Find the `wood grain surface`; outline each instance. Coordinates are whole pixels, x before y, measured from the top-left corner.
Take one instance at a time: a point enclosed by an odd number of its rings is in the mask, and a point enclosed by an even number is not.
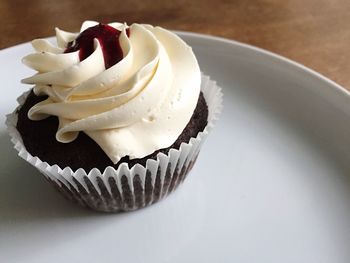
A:
[[[86,0],[82,1],[54,0],[0,0],[0,16],[2,21],[0,28],[0,49],[5,48],[40,37],[52,36],[55,25],[69,31],[77,31],[82,21],[89,19],[103,22],[124,21],[128,23],[139,22],[162,26],[169,29],[184,30],[219,36],[251,44],[272,51],[301,63],[336,81],[350,91],[350,0],[218,0],[214,1],[206,0],[179,1],[111,0]]]

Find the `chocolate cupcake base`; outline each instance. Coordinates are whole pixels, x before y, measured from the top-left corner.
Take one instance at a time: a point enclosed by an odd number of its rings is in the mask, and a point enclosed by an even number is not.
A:
[[[46,162],[52,165],[56,164],[63,168],[67,166],[74,170],[81,168],[87,171],[97,167],[102,172],[106,167],[111,166],[117,169],[121,163],[126,162],[130,168],[138,163],[145,166],[147,159],[157,159],[157,155],[160,151],[166,155],[171,148],[179,149],[182,142],[189,142],[190,138],[196,137],[198,133],[203,131],[207,124],[208,114],[208,107],[202,92],[200,93],[196,107],[189,122],[177,139],[172,145],[166,148],[158,150],[151,154],[142,158],[131,159],[127,156],[123,157],[118,163],[114,164],[95,141],[88,137],[84,132],[80,132],[77,138],[73,141],[69,143],[64,143],[58,142],[55,136],[58,128],[58,118],[54,116],[38,121],[33,121],[28,118],[28,111],[36,104],[46,99],[48,96],[37,96],[31,91],[25,100],[24,104],[17,110],[18,118],[16,127],[28,152]]]
[[[143,185],[139,175],[135,175],[131,187],[126,176],[122,177],[121,183],[122,191],[119,191],[117,182],[111,176],[108,181],[110,192],[100,177],[96,179],[99,185],[100,193],[99,193],[86,175],[83,179],[87,187],[87,190],[75,179],[75,183],[79,190],[76,190],[74,186],[70,184],[68,188],[65,184],[60,184],[48,177],[46,178],[58,191],[62,193],[65,198],[82,206],[90,208],[97,211],[107,212],[130,211],[138,209],[155,203],[175,190],[185,179],[187,175],[192,168],[196,160],[196,158],[181,169],[178,167],[175,168],[175,173],[170,173],[171,167],[167,168],[163,184],[161,181],[161,169],[157,170],[156,180],[154,185],[152,185],[152,176],[150,172],[146,170],[145,185]]]
[[[132,167],[126,162],[121,163],[116,167],[109,166],[103,170],[96,168],[87,171],[83,168],[75,169],[68,167],[62,168],[56,164],[51,164],[44,162],[38,157],[31,154],[25,147],[21,136],[16,127],[18,120],[17,110],[7,116],[6,122],[10,136],[15,148],[21,157],[34,166],[67,198],[75,201],[79,204],[99,211],[112,212],[134,210],[152,204],[156,202],[177,188],[186,177],[193,166],[198,156],[201,146],[219,115],[222,107],[222,96],[221,89],[212,81],[207,76],[202,76],[202,82],[201,89],[208,107],[208,122],[203,131],[198,133],[195,137],[190,138],[188,142],[182,142],[178,149],[174,148],[170,148],[165,152],[160,151],[156,154],[156,158],[148,158],[144,164],[136,163]],[[19,108],[24,104],[29,93],[28,91],[18,99],[20,105]]]

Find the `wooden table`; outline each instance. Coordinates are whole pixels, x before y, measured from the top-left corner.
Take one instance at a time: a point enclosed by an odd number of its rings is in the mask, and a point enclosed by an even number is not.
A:
[[[54,26],[70,31],[77,31],[82,21],[89,19],[103,22],[120,21],[149,23],[171,29],[191,31],[220,36],[251,44],[277,53],[299,62],[325,75],[350,90],[350,0],[231,0],[202,1],[196,0],[188,1],[180,0],[176,1],[114,0],[86,0],[82,1],[54,0],[1,0],[0,5],[0,16],[2,21],[0,28],[0,48],[4,48],[37,38],[53,35]]]

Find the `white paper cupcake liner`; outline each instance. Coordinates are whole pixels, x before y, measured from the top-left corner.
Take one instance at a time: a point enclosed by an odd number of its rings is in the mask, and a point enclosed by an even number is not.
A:
[[[154,203],[174,190],[183,181],[195,162],[199,153],[200,148],[221,113],[222,107],[222,93],[220,88],[207,76],[202,75],[202,81],[201,90],[208,106],[208,123],[203,132],[198,133],[197,137],[193,138],[187,143],[182,143],[179,149],[170,149],[168,154],[158,153],[157,160],[151,159],[147,160],[146,167],[138,164],[129,169],[127,163],[123,163],[116,169],[110,166],[105,169],[102,174],[99,169],[95,168],[87,172],[81,168],[75,171],[69,167],[61,168],[57,165],[50,165],[46,162],[41,161],[38,157],[33,157],[26,149],[23,143],[20,135],[16,128],[17,122],[17,109],[12,113],[7,116],[6,122],[9,134],[16,150],[19,156],[37,168],[45,177],[52,184],[69,199],[75,201],[81,205],[89,207],[95,210],[108,212],[134,210]],[[17,100],[20,107],[24,102],[29,93],[29,91],[21,95]]]

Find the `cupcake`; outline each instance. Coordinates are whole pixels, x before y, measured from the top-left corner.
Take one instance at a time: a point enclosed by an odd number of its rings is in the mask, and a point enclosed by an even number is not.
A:
[[[15,111],[7,116],[8,131],[20,156],[39,170],[45,177],[52,184],[69,199],[95,210],[108,212],[134,210],[154,203],[174,190],[185,178],[197,159],[200,148],[221,111],[222,95],[220,88],[206,76],[201,75],[197,60],[190,47],[175,34],[162,28],[149,25],[137,24],[128,25],[119,23],[103,24],[87,20],[82,25],[80,33],[69,33],[56,28],[57,46],[44,39],[38,39],[31,42],[36,52],[23,58],[24,64],[38,72],[34,75],[21,81],[34,86],[18,98],[19,105]]]

